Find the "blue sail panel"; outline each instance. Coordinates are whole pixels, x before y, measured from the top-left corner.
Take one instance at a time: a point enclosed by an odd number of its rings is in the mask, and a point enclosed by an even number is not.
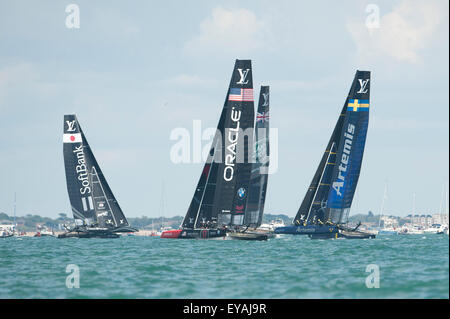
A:
[[[370,95],[370,72],[366,71],[357,71],[348,97],[346,101],[347,110],[338,146],[335,165],[331,181],[331,185],[328,196],[327,206],[330,210],[328,219],[335,223],[342,223],[342,218],[351,206],[359,177],[367,133],[369,117]]]

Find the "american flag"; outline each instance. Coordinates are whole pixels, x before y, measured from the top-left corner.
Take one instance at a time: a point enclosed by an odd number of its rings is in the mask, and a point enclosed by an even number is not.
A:
[[[254,101],[253,98],[253,89],[252,89],[231,88],[230,87],[230,92],[228,100],[231,101]]]
[[[268,122],[269,120],[269,112],[263,112],[261,113],[257,112],[256,122],[263,122],[261,123]]]

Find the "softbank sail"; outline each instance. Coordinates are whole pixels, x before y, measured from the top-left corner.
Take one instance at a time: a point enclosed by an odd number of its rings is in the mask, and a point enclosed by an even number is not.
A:
[[[312,238],[320,237],[324,238],[331,237],[364,238],[373,236],[358,231],[346,229],[343,225],[347,220],[360,173],[368,126],[370,98],[370,71],[357,71],[336,125],[310,185],[291,226],[277,228],[274,233],[287,234],[310,234]]]
[[[64,115],[63,149],[67,187],[72,210],[76,226],[65,233],[58,236],[59,238],[74,237],[80,237],[87,238],[91,237],[114,238],[120,237],[117,233],[124,232],[135,232],[136,230],[130,226],[111,190],[97,162],[75,115]]]
[[[224,238],[227,231],[233,228],[242,226],[244,222],[252,167],[251,154],[254,129],[254,105],[251,60],[236,60],[231,79],[217,128],[207,160],[204,166],[188,210],[179,230],[162,232],[161,238]]]

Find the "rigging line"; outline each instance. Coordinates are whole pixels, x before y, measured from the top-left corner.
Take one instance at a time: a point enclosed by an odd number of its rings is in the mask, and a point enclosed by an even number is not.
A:
[[[216,149],[218,142],[218,138],[214,146],[214,150],[213,159],[210,165],[208,172],[208,176],[206,181],[198,209],[196,214],[196,218],[193,227],[195,229],[198,219],[202,204],[205,194],[206,190],[211,174],[212,166],[214,162],[214,158],[216,153]],[[185,219],[187,216],[186,214]]]
[[[118,227],[118,224],[113,212],[113,211],[110,205],[109,200],[106,195],[102,184],[100,180],[97,172],[94,165],[93,167],[92,167],[92,168],[95,173],[95,174],[97,177],[98,182],[100,186],[106,200],[106,202],[109,208],[110,213],[112,216],[115,223],[115,226]],[[95,206],[94,205],[94,211],[96,212],[96,216],[98,220],[96,209],[95,211]],[[93,175],[92,172],[91,174]]]
[[[313,204],[315,201],[318,191],[319,187],[316,187],[316,190],[313,199],[309,208],[307,216],[305,220],[307,222],[309,218]],[[327,158],[326,163],[328,162],[329,158],[331,155],[331,149],[332,151],[335,144],[335,142],[333,142],[330,148],[330,151]],[[326,164],[324,168],[322,171],[321,176],[319,181],[319,185],[321,184],[325,170],[326,170]]]

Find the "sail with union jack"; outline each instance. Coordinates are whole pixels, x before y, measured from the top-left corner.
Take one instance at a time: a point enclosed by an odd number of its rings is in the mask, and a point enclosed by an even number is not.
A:
[[[269,116],[269,112],[263,112],[261,113],[257,112],[256,122],[260,122],[265,123],[263,122],[268,122],[270,117]]]

